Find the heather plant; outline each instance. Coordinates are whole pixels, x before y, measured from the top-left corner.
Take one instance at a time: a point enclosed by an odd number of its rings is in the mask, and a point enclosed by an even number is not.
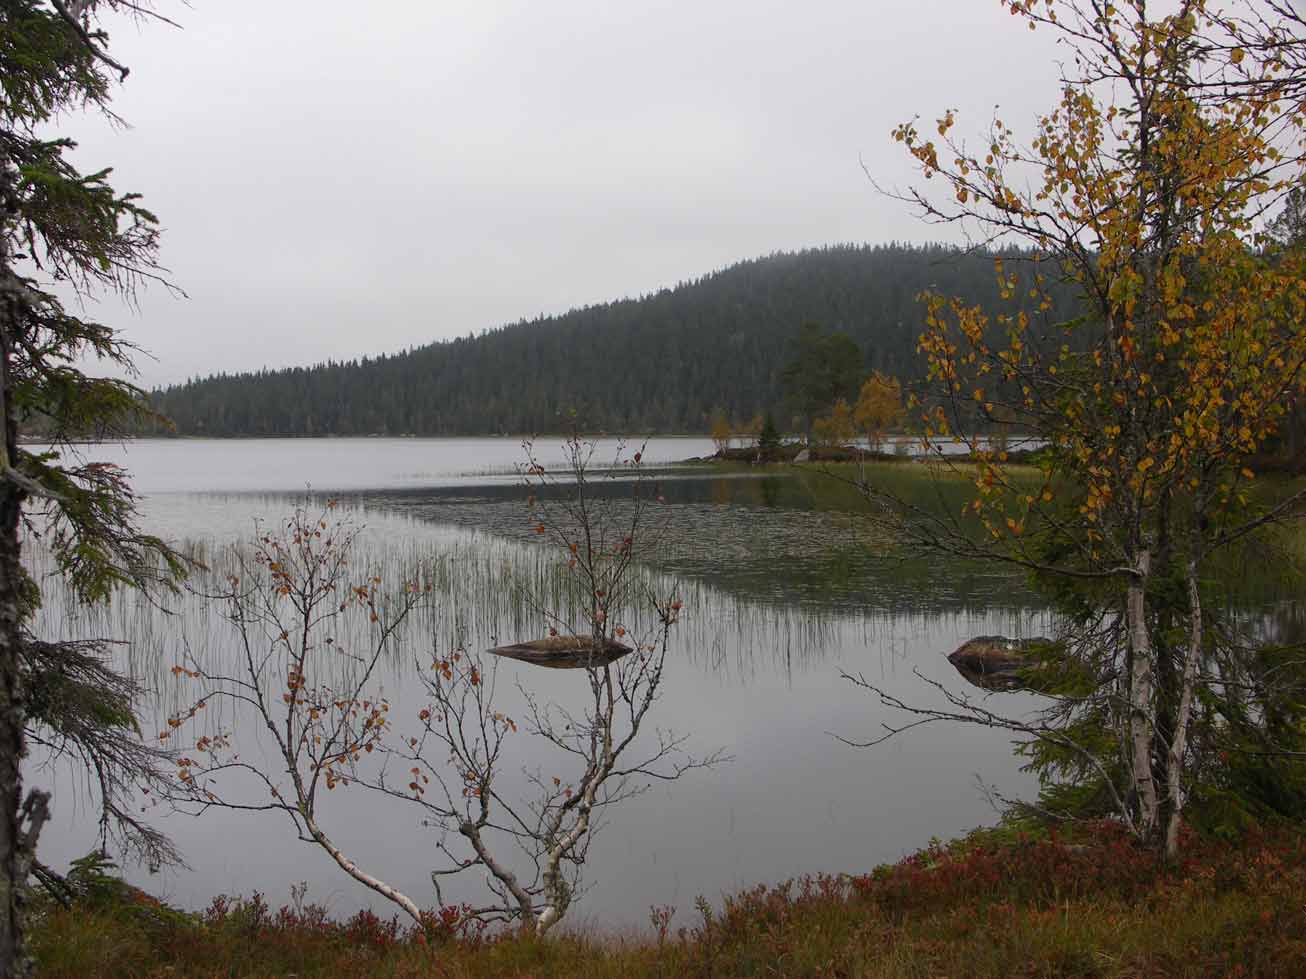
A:
[[[545,942],[528,933],[482,931],[451,911],[448,925],[423,928],[366,912],[336,919],[298,893],[277,910],[261,895],[215,899],[203,914],[152,928],[101,907],[55,908],[44,915],[32,939],[42,975],[58,977],[122,974],[499,977],[503,976],[686,977],[787,975],[893,977],[940,975],[1006,976],[1297,976],[1306,966],[1306,950],[1299,938],[1306,921],[1299,895],[1306,882],[1306,843],[1292,833],[1249,836],[1236,846],[1196,838],[1186,841],[1181,861],[1166,861],[1115,823],[1081,824],[1067,837],[985,830],[951,843],[936,843],[902,861],[862,874],[811,876],[737,892],[715,904],[701,898],[684,919],[671,907],[653,908],[648,936],[565,931]]]

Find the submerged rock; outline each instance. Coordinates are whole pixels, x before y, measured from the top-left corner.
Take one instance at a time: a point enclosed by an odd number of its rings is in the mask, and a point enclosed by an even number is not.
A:
[[[1042,664],[1033,651],[1040,646],[1046,647],[1048,639],[1015,640],[1001,636],[980,636],[967,641],[947,657],[949,661],[966,680],[977,687],[992,691],[1008,691],[1022,689],[1037,689],[1038,685],[1031,682],[1025,671]]]
[[[598,643],[590,636],[555,636],[546,638],[490,648],[487,652],[494,655],[517,660],[543,667],[573,669],[605,666],[633,651],[632,647],[610,638]]]

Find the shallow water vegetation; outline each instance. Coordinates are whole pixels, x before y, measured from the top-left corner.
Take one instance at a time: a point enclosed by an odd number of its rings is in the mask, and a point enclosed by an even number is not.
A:
[[[524,924],[542,935],[561,920],[577,896],[594,834],[601,822],[654,781],[669,782],[724,759],[720,751],[695,758],[686,749],[687,736],[658,726],[649,716],[661,695],[671,636],[684,603],[673,593],[656,593],[635,573],[637,553],[658,531],[650,488],[639,476],[640,452],[630,458],[632,500],[623,508],[589,490],[595,445],[575,436],[569,443],[569,481],[563,488],[530,456],[523,471],[536,533],[561,565],[566,603],[526,590],[517,598],[553,640],[593,650],[620,649],[629,656],[584,658],[565,692],[540,690],[537,679],[518,675],[516,707],[504,706],[497,661],[460,641],[443,647],[433,636],[403,634],[404,621],[422,606],[438,605],[443,595],[425,574],[391,581],[352,554],[358,527],[335,519],[333,501],[319,512],[301,506],[276,526],[260,527],[249,552],[236,554],[236,567],[207,595],[228,625],[229,648],[208,659],[189,651],[170,671],[195,683],[193,698],[168,718],[157,739],[178,746],[177,783],[166,796],[176,809],[199,816],[226,811],[276,814],[291,822],[292,837],[321,849],[348,876],[399,908],[423,934],[431,924],[415,899],[377,873],[340,834],[347,823],[327,798],[362,792],[369,808],[403,806],[433,833],[416,858],[426,864],[437,904],[447,912],[443,888],[470,880],[484,895],[458,913],[480,923]],[[410,659],[416,704],[386,690],[382,678],[386,659],[397,656]],[[276,759],[260,762],[254,745]],[[626,614],[643,606],[642,623]],[[217,728],[204,718],[222,712]]]

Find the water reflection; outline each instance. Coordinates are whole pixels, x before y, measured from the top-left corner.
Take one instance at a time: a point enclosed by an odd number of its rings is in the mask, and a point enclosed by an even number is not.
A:
[[[829,731],[858,737],[878,729],[882,708],[838,678],[840,670],[862,673],[905,697],[928,700],[912,670],[949,685],[961,684],[942,655],[979,632],[1033,635],[1049,632],[1046,614],[1009,574],[902,553],[864,518],[848,488],[814,475],[729,473],[689,468],[658,473],[669,532],[639,571],[656,592],[678,589],[685,606],[655,724],[690,733],[697,754],[725,746],[735,762],[669,786],[658,786],[617,813],[593,849],[588,877],[595,887],[578,911],[608,925],[642,925],[650,905],[673,904],[688,912],[694,898],[802,873],[856,871],[993,818],[986,799],[972,784],[976,774],[1012,795],[1027,789],[1002,732],[925,729],[875,752],[858,752],[834,741]],[[480,479],[454,474],[445,484],[347,488],[342,507],[367,525],[356,564],[395,582],[420,571],[439,598],[411,620],[378,682],[402,718],[421,706],[412,670],[432,649],[463,643],[473,648],[542,635],[541,605],[576,616],[558,558],[535,541],[521,488],[511,478]],[[215,892],[263,890],[280,902],[292,881],[309,880],[310,894],[344,912],[374,902],[371,894],[342,878],[318,851],[295,842],[276,818],[226,814],[214,819],[163,818],[196,870],[166,877],[165,890],[186,906],[201,905]],[[49,579],[39,627],[48,638],[96,635],[125,638],[124,663],[154,690],[146,732],[194,693],[168,671],[184,653],[220,660],[232,650],[230,629],[216,611],[185,595],[162,609],[128,596],[105,608],[75,608]],[[151,528],[201,547],[214,575],[224,573],[232,540],[250,534],[256,517],[279,519],[298,497],[248,479],[237,494],[151,492],[144,505]],[[329,828],[347,850],[417,897],[430,896],[422,854],[429,835],[405,809],[346,792],[332,798]],[[56,823],[43,843],[46,861],[58,865],[87,851],[91,837],[68,773],[44,772],[37,779],[59,780]],[[516,685],[566,702],[577,677],[504,662],[498,686],[513,711]],[[403,472],[411,460],[377,459],[387,446],[332,446],[353,464]],[[538,747],[524,742],[514,763],[522,769],[551,763]],[[614,499],[629,488],[614,480],[600,484]],[[622,612],[636,626],[647,610],[632,606]],[[155,486],[185,481],[154,474]]]
[[[846,527],[827,528],[810,513],[795,530],[792,520],[757,521],[734,508],[703,509],[685,505],[675,509],[676,534],[663,540],[657,559],[637,568],[639,594],[676,595],[686,605],[677,632],[687,663],[727,681],[745,683],[763,670],[789,678],[794,671],[824,667],[837,649],[876,648],[914,615],[980,622],[1000,608],[1015,623],[1040,615],[1037,607],[1013,602],[1009,579],[999,575],[964,575],[952,567],[944,580],[937,562],[914,563],[891,555],[876,556],[870,543],[848,542]],[[584,614],[562,558],[523,532],[521,539],[369,509],[356,503],[336,510],[342,518],[364,526],[351,563],[393,585],[410,580],[430,584],[434,599],[420,606],[406,628],[443,650],[462,645],[476,648],[533,636],[549,626],[545,611],[583,629]],[[184,544],[205,566],[181,595],[145,598],[129,592],[107,605],[79,605],[61,584],[54,565],[36,543],[28,547],[29,565],[46,590],[38,621],[40,632],[52,641],[90,635],[131,638],[123,651],[131,674],[152,679],[166,675],[183,648],[207,660],[221,657],[233,647],[218,609],[202,596],[238,570],[239,556],[249,548],[217,535],[186,540]],[[251,532],[260,513],[286,512],[295,499],[242,498]],[[653,609],[645,603],[620,610],[632,632],[650,627]],[[765,540],[760,552],[750,547],[753,534]],[[822,545],[823,531],[843,542]],[[230,500],[222,512],[232,517]]]

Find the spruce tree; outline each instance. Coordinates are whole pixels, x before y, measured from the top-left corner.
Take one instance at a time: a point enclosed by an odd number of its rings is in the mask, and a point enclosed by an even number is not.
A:
[[[79,462],[66,451],[71,440],[109,434],[137,420],[144,393],[128,381],[89,375],[84,365],[98,361],[130,372],[132,349],[113,328],[69,313],[60,295],[106,292],[129,295],[145,280],[158,280],[156,219],[130,194],[119,193],[109,182],[110,169],[84,173],[69,160],[74,143],[49,132],[63,114],[86,108],[108,115],[111,90],[128,72],[111,58],[100,17],[114,11],[145,16],[142,6],[125,0],[0,0],[0,411],[4,423],[0,453],[0,974],[17,977],[30,971],[23,949],[23,891],[42,826],[49,817],[49,796],[36,790],[23,794],[21,766],[30,726],[44,724],[94,768],[106,743],[127,748],[131,684],[109,670],[96,643],[41,644],[27,629],[39,597],[38,586],[24,570],[20,549],[27,530],[39,530],[64,576],[86,601],[106,600],[121,583],[140,587],[173,579],[183,568],[164,543],[134,528],[135,502],[123,472],[113,467]],[[69,713],[68,697],[49,697],[55,669],[68,674],[92,706],[90,713]],[[109,810],[133,822],[120,798],[123,772],[111,772],[99,785]],[[19,442],[19,432],[28,428],[42,431],[50,447],[37,449]],[[136,750],[130,757],[149,766],[155,756]],[[86,721],[108,706],[98,727]]]

